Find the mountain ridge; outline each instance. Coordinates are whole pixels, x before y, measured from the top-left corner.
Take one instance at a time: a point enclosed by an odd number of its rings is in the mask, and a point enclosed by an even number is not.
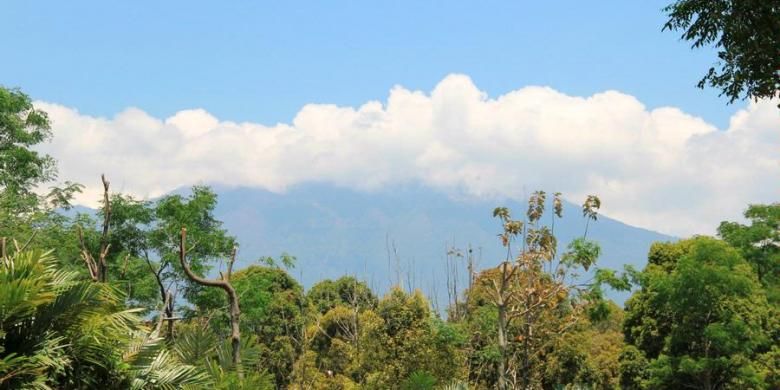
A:
[[[298,257],[298,266],[291,272],[307,286],[321,279],[350,274],[364,278],[381,291],[385,291],[395,277],[388,250],[396,247],[403,268],[412,273],[417,287],[430,294],[433,290],[446,291],[443,285],[446,249],[454,246],[464,250],[468,244],[481,252],[480,270],[498,264],[506,255],[496,236],[500,233],[501,225],[491,214],[496,206],[507,206],[519,218],[526,210],[526,204],[510,200],[458,199],[442,192],[419,185],[404,186],[383,191],[362,192],[325,184],[306,184],[291,188],[283,193],[245,187],[214,187],[220,198],[215,214],[238,240],[241,246],[238,265],[245,266],[258,257],[286,252]],[[606,216],[599,216],[599,220],[589,226],[588,238],[598,241],[602,248],[602,255],[596,266],[620,269],[627,263],[641,269],[645,265],[647,252],[651,242],[677,240],[671,236],[632,226]],[[582,235],[585,223],[579,206],[564,201],[564,217],[556,222],[555,231],[562,249],[573,239]],[[611,292],[609,296],[621,304],[628,294]],[[465,263],[460,273],[466,276]],[[549,209],[545,219],[553,214]],[[431,286],[436,281],[438,288]]]

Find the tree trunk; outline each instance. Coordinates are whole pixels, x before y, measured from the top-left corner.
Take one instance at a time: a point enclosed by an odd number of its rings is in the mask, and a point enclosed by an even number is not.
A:
[[[498,369],[498,387],[500,390],[504,390],[508,389],[506,376],[507,370],[507,352],[508,348],[507,331],[507,318],[506,307],[503,303],[498,306],[498,341],[500,353],[500,359]]]
[[[165,315],[167,319],[167,329],[166,338],[170,341],[174,341],[174,321],[173,317],[174,311],[174,307],[173,296],[170,292],[166,292],[166,300],[167,304],[165,306]]]
[[[86,264],[92,280],[96,282],[104,283],[108,281],[108,270],[106,258],[111,247],[108,236],[109,232],[111,216],[111,207],[109,193],[109,184],[104,175],[101,175],[101,180],[104,188],[103,197],[104,204],[103,209],[104,216],[100,244],[100,248],[97,261],[88,249],[84,239],[82,230],[80,225],[77,226],[78,237],[81,247],[81,256]]]
[[[243,380],[243,369],[241,365],[240,346],[240,314],[239,299],[235,290],[229,281],[232,274],[232,268],[235,261],[236,251],[234,247],[231,258],[228,263],[226,276],[219,280],[212,280],[203,278],[195,274],[189,267],[186,261],[186,228],[182,227],[181,231],[180,250],[180,261],[185,274],[194,282],[207,287],[215,287],[223,289],[228,296],[230,312],[232,357],[232,362],[237,372],[239,379]]]
[[[240,323],[239,321],[240,317],[239,300],[234,288],[228,284],[225,290],[228,294],[230,309],[231,333],[232,357],[232,361],[237,371],[239,378],[243,379],[243,369],[241,365],[240,346],[241,339],[240,334]]]

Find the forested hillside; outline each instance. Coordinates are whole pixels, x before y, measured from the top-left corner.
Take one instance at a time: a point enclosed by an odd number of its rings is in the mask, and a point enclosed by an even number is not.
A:
[[[589,194],[578,207],[565,204],[561,193],[530,190],[526,204],[460,206],[473,221],[451,217],[453,207],[435,196],[421,206],[427,213],[402,208],[394,217],[395,204],[360,208],[358,198],[334,213],[332,206],[303,202],[306,207],[323,206],[322,220],[305,220],[290,209],[273,208],[283,214],[266,219],[252,213],[271,214],[271,209],[245,208],[237,194],[222,211],[216,191],[201,185],[148,202],[113,190],[108,172],[102,179],[103,197],[98,214],[65,213],[82,186],[57,177],[55,158],[36,152],[34,147],[52,136],[46,113],[36,109],[24,93],[0,87],[0,389],[79,389],[92,388],[347,389],[638,388],[771,389],[780,387],[779,313],[780,204],[748,205],[744,222],[722,222],[715,237],[698,236],[673,242],[657,242],[647,247],[645,267],[603,260],[603,252],[618,245],[621,233],[631,240],[651,236],[602,219],[600,197]],[[324,256],[336,252],[333,262],[363,251],[368,259],[377,257],[377,241],[391,226],[394,239],[386,242],[388,275],[381,269],[359,275],[353,267],[342,270]],[[443,261],[430,263],[412,247],[391,244],[411,235],[442,248]],[[285,254],[272,253],[238,262],[237,255],[269,247],[246,240],[270,236],[290,245]],[[331,248],[344,231],[365,230],[365,248]],[[218,218],[239,215],[259,223],[240,235]],[[425,268],[443,281],[443,294],[422,281]],[[608,292],[634,290],[623,308],[610,300]],[[386,276],[394,286],[381,288],[370,280]],[[318,252],[323,252],[324,269],[314,269]],[[452,246],[439,242],[444,234],[454,234]],[[490,215],[493,226],[490,232],[482,215]],[[364,268],[381,268],[365,259]],[[477,264],[476,245],[484,251]],[[302,285],[300,273],[311,279]],[[427,228],[440,223],[448,229]],[[419,263],[408,269],[412,257]]]

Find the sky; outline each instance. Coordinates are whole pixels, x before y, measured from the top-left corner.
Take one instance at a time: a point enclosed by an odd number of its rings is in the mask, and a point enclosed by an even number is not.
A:
[[[392,190],[393,185],[414,180],[450,192],[475,196],[517,197],[529,187],[560,191],[574,201],[591,192],[601,195],[607,214],[630,224],[678,235],[712,233],[720,220],[737,218],[748,203],[777,201],[780,179],[777,102],[738,102],[731,105],[714,90],[694,86],[716,59],[712,49],[693,50],[674,33],[661,31],[665,1],[532,2],[528,1],[259,2],[139,1],[30,1],[4,3],[0,34],[4,57],[0,64],[0,85],[21,88],[51,115],[55,139],[42,148],[60,161],[60,177],[88,185],[80,201],[88,204],[98,198],[99,174],[104,171],[125,191],[146,198],[199,182],[252,186],[279,191],[301,182],[327,182],[361,190]]]

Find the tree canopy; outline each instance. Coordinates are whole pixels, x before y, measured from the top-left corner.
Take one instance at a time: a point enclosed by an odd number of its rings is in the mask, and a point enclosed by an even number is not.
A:
[[[698,237],[680,242],[655,246],[651,253],[651,261],[639,277],[641,288],[626,304],[626,316],[624,327],[626,342],[633,348],[626,351],[624,358],[624,386],[632,388],[672,389],[686,387],[701,389],[736,388],[767,388],[768,356],[776,346],[777,313],[768,302],[766,294],[750,264],[733,248],[723,241],[708,237]],[[647,362],[644,371],[637,362]]]
[[[15,194],[26,194],[36,185],[53,179],[56,175],[55,162],[51,156],[44,155],[31,148],[47,140],[52,136],[48,117],[46,113],[34,108],[30,98],[19,90],[11,90],[0,87],[0,189],[4,192],[8,191]]]

